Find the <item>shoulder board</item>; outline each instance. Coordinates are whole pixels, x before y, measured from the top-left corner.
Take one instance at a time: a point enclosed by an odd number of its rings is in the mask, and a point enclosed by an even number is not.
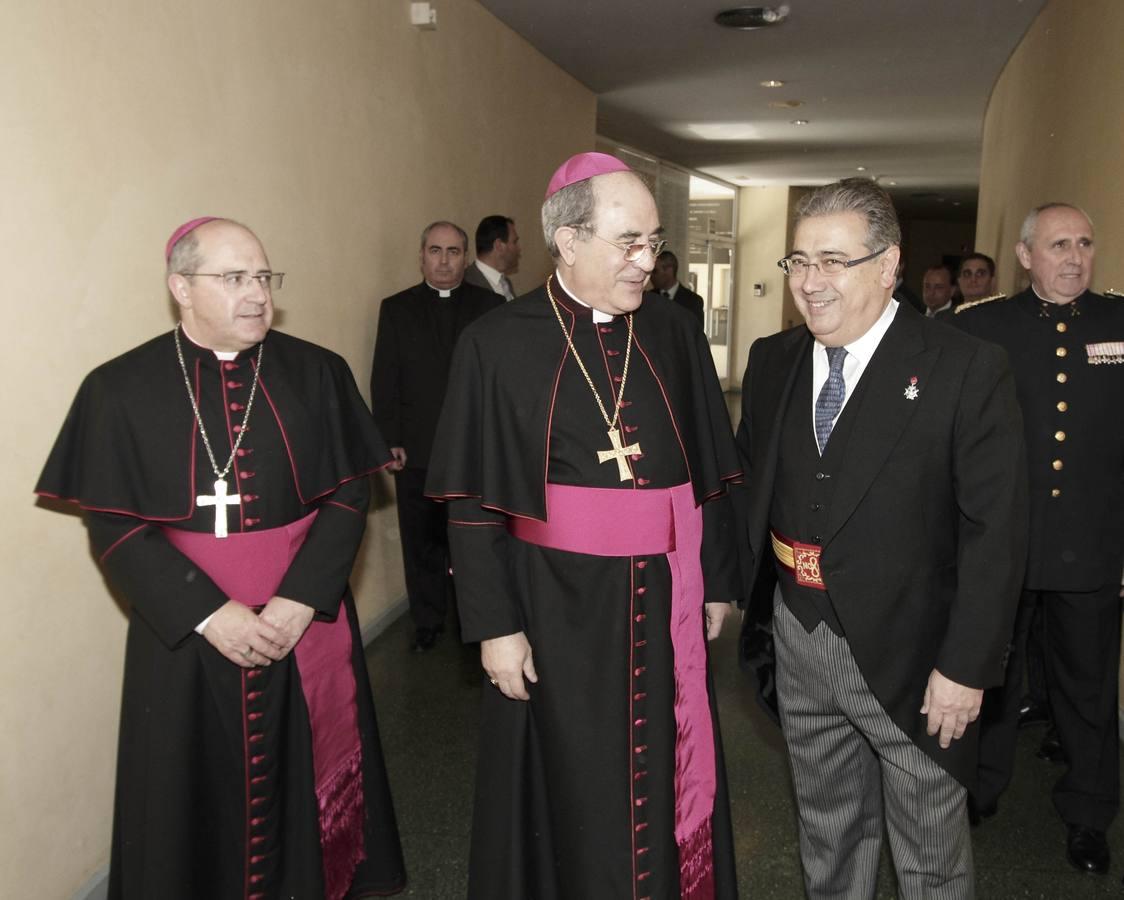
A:
[[[1110,288],[1104,291],[1104,295],[1107,296],[1120,299],[1124,299],[1124,293],[1116,289]]]
[[[954,314],[958,314],[965,310],[979,306],[994,301],[1006,299],[1006,295],[1002,293],[998,293],[982,298],[961,304],[954,309]]]

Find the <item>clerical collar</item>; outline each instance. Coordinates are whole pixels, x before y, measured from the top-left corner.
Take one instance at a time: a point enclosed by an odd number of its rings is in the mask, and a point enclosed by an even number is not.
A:
[[[566,285],[560,274],[556,269],[555,275],[560,287],[577,303],[591,310],[593,322],[599,324],[613,321],[614,317],[595,308],[586,303],[576,296]]]
[[[192,337],[181,322],[180,327],[182,332],[192,344],[201,350],[212,352],[219,361],[230,361],[236,359],[238,355],[238,351],[223,351],[211,350],[201,344]]]
[[[425,281],[426,285],[432,290],[437,293],[439,297],[447,299],[451,297],[452,293],[461,285],[459,284],[450,289],[438,289],[427,281]]]

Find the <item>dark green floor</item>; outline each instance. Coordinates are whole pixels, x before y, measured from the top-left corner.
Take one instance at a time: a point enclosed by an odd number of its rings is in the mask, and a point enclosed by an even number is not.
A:
[[[476,747],[477,710],[481,687],[477,652],[446,635],[431,654],[415,655],[407,650],[412,628],[405,616],[372,643],[367,657],[410,880],[405,896],[437,900],[464,898]],[[731,627],[713,648],[737,849],[740,897],[744,899],[803,897],[793,805],[781,733],[758,711],[736,665],[734,633]],[[1021,733],[1016,780],[1002,801],[999,814],[973,833],[978,899],[1029,898],[1048,900],[1124,895],[1124,829],[1114,828],[1109,835],[1115,862],[1108,877],[1088,876],[1072,871],[1064,861],[1064,829],[1051,808],[1048,791],[1059,769],[1034,757],[1041,729]],[[896,897],[893,877],[884,859],[878,899]]]

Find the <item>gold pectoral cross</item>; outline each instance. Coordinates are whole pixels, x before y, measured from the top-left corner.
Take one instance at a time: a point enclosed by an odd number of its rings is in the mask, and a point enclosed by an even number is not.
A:
[[[618,428],[610,428],[607,433],[612,445],[610,450],[597,451],[598,461],[602,463],[615,459],[618,465],[619,476],[621,481],[629,480],[633,477],[624,457],[642,453],[640,446],[637,442],[627,446],[622,446]]]

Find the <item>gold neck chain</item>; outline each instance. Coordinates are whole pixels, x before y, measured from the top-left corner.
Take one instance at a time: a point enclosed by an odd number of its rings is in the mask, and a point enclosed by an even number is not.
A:
[[[178,322],[173,332],[177,355],[188,396],[210,464],[217,479],[223,480],[231,468],[246,432],[249,418],[258,384],[264,346],[264,337],[259,346],[250,393],[241,425],[238,429],[237,437],[224,467],[220,471],[210,442],[190,380],[183,353],[179,335],[181,327]]]
[[[551,289],[551,275],[546,284],[548,297],[567,344],[569,351],[573,356],[591,391],[606,425],[610,431],[616,429],[620,414],[629,368],[631,350],[633,342],[633,316],[631,312],[626,316],[628,325],[628,336],[619,392],[616,397],[614,413],[611,419],[588,371],[578,352],[564,323],[556,300]]]

